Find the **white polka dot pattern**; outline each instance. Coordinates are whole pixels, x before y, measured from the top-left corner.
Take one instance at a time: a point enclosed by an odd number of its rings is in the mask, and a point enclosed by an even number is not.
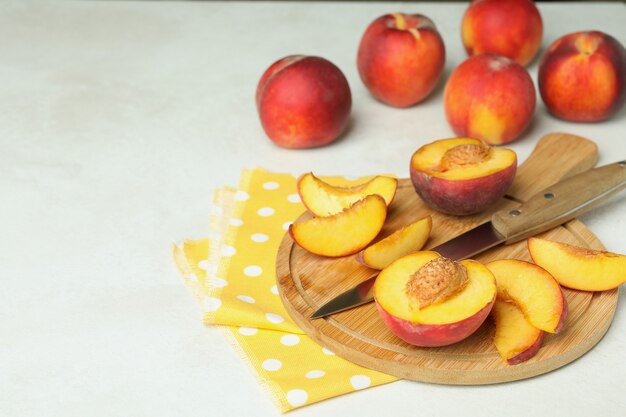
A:
[[[293,346],[297,345],[300,341],[300,338],[296,335],[290,334],[288,334],[281,337],[280,341],[283,345],[288,346]]]
[[[301,406],[307,402],[308,396],[307,392],[301,389],[292,389],[287,392],[286,398],[289,404],[295,407]]]
[[[269,207],[261,207],[257,212],[258,215],[264,217],[272,216],[275,212],[275,211],[273,208]]]

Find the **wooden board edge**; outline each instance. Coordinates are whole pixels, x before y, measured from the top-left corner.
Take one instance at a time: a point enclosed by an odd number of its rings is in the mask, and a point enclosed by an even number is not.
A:
[[[610,303],[609,316],[596,327],[589,338],[561,354],[537,361],[530,361],[514,366],[490,370],[488,375],[482,370],[446,370],[446,372],[425,368],[417,369],[418,375],[410,373],[405,368],[398,366],[398,362],[372,356],[364,351],[350,349],[350,361],[370,369],[380,368],[381,361],[388,365],[385,373],[402,378],[431,383],[457,385],[482,385],[509,382],[533,377],[550,372],[574,361],[592,349],[604,336],[610,327],[617,305],[618,289],[594,294],[592,302]],[[333,323],[333,319],[328,319],[317,327],[311,325],[307,317],[317,308],[302,296],[303,289],[293,281],[289,268],[289,259],[294,243],[288,233],[285,233],[278,250],[276,268],[279,294],[287,312],[297,325],[318,343],[332,350],[342,358],[345,346],[325,334],[324,330],[328,327],[335,330],[337,323]],[[563,226],[585,246],[600,250],[605,249],[598,238],[579,220],[575,219]],[[297,290],[294,294],[286,294],[286,281],[290,281]],[[307,312],[297,310],[296,305],[306,306]],[[288,297],[297,297],[296,302]],[[280,263],[279,259],[287,259]],[[354,337],[347,332],[348,337]]]

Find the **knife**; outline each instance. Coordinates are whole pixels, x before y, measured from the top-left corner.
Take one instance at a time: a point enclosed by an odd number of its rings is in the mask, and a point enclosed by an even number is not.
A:
[[[438,253],[442,256],[454,260],[466,259],[497,245],[514,243],[558,226],[596,207],[609,197],[626,187],[626,160],[589,170],[561,181],[536,194],[526,202],[514,208],[508,208],[494,213],[490,220],[430,250]],[[311,319],[323,317],[359,306],[373,301],[373,288],[378,272],[363,282],[330,300],[311,315]]]

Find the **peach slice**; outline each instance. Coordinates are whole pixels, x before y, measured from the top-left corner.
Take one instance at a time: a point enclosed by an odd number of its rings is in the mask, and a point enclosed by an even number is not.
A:
[[[311,173],[308,173],[301,176],[297,182],[297,188],[303,203],[310,212],[317,216],[323,216],[332,215],[338,213],[364,197],[370,195],[377,194],[384,198],[387,206],[391,203],[395,195],[397,186],[397,179],[384,176],[377,176],[363,184],[352,187],[337,187],[329,184],[321,180]]]
[[[546,270],[532,263],[511,259],[492,261],[486,265],[496,278],[497,284],[498,298],[515,303],[520,309],[530,324],[539,329],[551,333],[558,333],[563,327],[567,314],[567,304],[563,293],[558,283]]]
[[[340,213],[325,217],[317,217],[298,223],[292,224],[289,228],[289,232],[293,240],[304,249],[315,254],[331,257],[338,257],[353,254],[364,248],[378,235],[384,224],[386,217],[387,207],[384,199],[378,195],[370,195],[355,203]]]
[[[513,303],[505,301],[497,298],[494,305],[491,313],[496,327],[494,341],[496,348],[503,359],[510,365],[518,364],[532,358],[538,351],[541,345],[545,333],[531,325],[525,318],[523,312]]]
[[[560,284],[569,288],[588,291],[601,291],[613,289],[626,282],[626,256],[609,252],[593,250],[538,238],[529,238],[528,243],[528,249],[534,262],[551,273]]]
[[[453,138],[439,140],[423,146],[413,154],[410,165],[411,180],[418,195],[431,207],[446,214],[461,215],[473,214],[484,210],[498,201],[506,192],[513,182],[517,166],[517,159],[514,151],[503,148],[493,148],[476,139],[468,138]]]
[[[418,251],[423,247],[429,236],[432,228],[432,221],[431,216],[427,216],[396,231],[390,235],[365,249],[357,254],[357,260],[370,268],[382,270],[394,261],[407,254]]]
[[[419,346],[443,346],[458,342],[472,334],[484,321],[490,312],[496,297],[496,283],[493,275],[484,265],[472,260],[465,260],[458,263],[442,257],[437,252],[424,251],[407,255],[397,260],[381,271],[374,285],[374,295],[376,304],[382,320],[391,331],[406,342]]]

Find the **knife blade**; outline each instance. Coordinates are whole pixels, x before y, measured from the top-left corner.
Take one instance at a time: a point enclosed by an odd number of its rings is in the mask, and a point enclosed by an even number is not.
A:
[[[511,244],[556,227],[590,210],[626,187],[626,161],[621,161],[589,170],[564,180],[543,190],[524,203],[513,209],[509,208],[494,213],[490,220],[430,250],[438,253],[442,256],[456,261],[468,258],[500,244]],[[331,299],[312,314],[311,319],[319,318],[350,309],[373,301],[373,287],[378,274],[376,273],[365,281]]]

